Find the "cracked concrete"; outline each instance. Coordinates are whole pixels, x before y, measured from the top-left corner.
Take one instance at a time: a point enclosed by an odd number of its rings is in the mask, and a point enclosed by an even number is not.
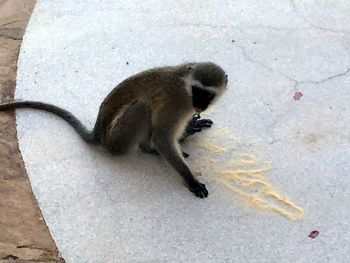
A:
[[[350,71],[350,67],[345,70],[344,72],[335,74],[324,78],[325,79],[317,80],[306,80],[300,81],[289,76],[278,71],[277,71],[261,62],[256,60],[249,55],[248,54],[244,47],[237,45],[240,49],[241,49],[242,53],[247,60],[251,62],[259,65],[265,69],[273,73],[276,73],[286,78],[294,83],[294,89],[296,89],[299,85],[304,84],[320,84],[338,77],[346,76]]]
[[[207,114],[215,123],[212,129],[197,135],[193,140],[220,138],[236,157],[246,151],[253,153],[260,162],[273,162],[273,168],[264,175],[267,181],[305,210],[305,219],[300,222],[291,222],[275,213],[263,211],[247,204],[240,196],[229,191],[217,180],[217,173],[222,167],[212,170],[210,160],[201,150],[190,144],[183,146],[192,154],[188,161],[191,167],[202,172],[201,180],[207,184],[210,194],[207,200],[198,200],[184,188],[179,177],[157,157],[145,155],[136,150],[125,156],[113,157],[97,148],[85,145],[68,125],[52,115],[30,110],[17,112],[20,145],[34,190],[56,242],[67,262],[297,262],[349,262],[349,223],[350,210],[346,205],[350,197],[349,187],[350,131],[349,54],[350,3],[343,1],[246,1],[129,1],[121,3],[110,0],[91,0],[82,2],[41,0],[35,10],[25,37],[20,56],[17,98],[37,100],[53,103],[71,111],[89,127],[93,126],[100,103],[112,88],[123,79],[144,69],[156,66],[177,64],[186,61],[211,60],[221,65],[229,74],[229,89],[218,105]],[[320,234],[315,240],[308,237],[312,230],[318,230]],[[227,134],[236,139],[236,144],[229,141]],[[296,99],[294,93],[299,92],[304,95]],[[225,164],[223,156],[215,156]]]
[[[350,30],[348,30],[341,28],[336,28],[338,29],[319,26],[314,23],[304,15],[305,9],[301,10],[298,5],[299,3],[304,4],[311,6],[314,6],[315,2],[315,1],[304,2],[302,1],[290,0],[290,3],[294,10],[297,15],[305,22],[313,28],[316,29],[328,32],[339,34],[346,33],[350,33]],[[340,6],[338,6],[339,8],[335,14],[333,13],[334,17],[332,18],[337,19],[339,19],[342,23],[341,16],[339,16],[339,11],[345,15],[347,10],[348,6],[343,10],[342,11]],[[329,7],[333,6],[334,7],[334,2],[330,1],[323,1],[323,3],[325,3],[329,5]],[[329,11],[330,10],[325,8],[323,11],[326,12],[328,11],[328,14],[330,13]],[[340,4],[341,6],[341,3],[336,3],[335,5]]]

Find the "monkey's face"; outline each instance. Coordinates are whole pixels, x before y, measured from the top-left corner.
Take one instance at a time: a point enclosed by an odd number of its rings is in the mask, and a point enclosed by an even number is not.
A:
[[[227,87],[227,75],[225,75],[223,81],[221,85],[216,87],[200,85],[198,83],[191,86],[192,92],[192,103],[194,108],[197,113],[199,113],[206,110],[210,104],[213,104],[225,91]]]
[[[215,64],[210,62],[203,63],[197,63],[190,65],[187,69],[187,75],[184,79],[187,90],[192,96],[192,103],[194,108],[197,113],[199,113],[206,110],[210,104],[214,103],[224,92],[226,89],[228,81],[228,77],[222,68]]]
[[[194,108],[197,113],[199,113],[206,110],[211,102],[213,101],[216,95],[217,94],[213,91],[208,90],[197,86],[192,86],[192,103]]]

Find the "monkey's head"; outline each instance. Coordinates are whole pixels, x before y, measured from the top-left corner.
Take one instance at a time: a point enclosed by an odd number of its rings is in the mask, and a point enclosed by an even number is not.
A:
[[[189,74],[186,78],[187,89],[189,89],[189,93],[192,94],[192,103],[194,108],[197,113],[199,113],[206,110],[210,104],[214,103],[223,93],[226,89],[228,80],[228,77],[224,70],[219,66],[213,63],[209,62],[203,63],[195,63],[188,66],[188,70]]]

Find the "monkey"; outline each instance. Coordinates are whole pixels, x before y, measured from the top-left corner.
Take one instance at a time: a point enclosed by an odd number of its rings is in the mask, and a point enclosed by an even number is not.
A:
[[[200,119],[200,113],[204,111],[220,97],[227,88],[228,76],[222,68],[216,64],[211,62],[185,63],[179,65],[154,68],[139,73],[124,80],[109,93],[100,106],[96,122],[91,132],[70,112],[54,105],[33,101],[23,101],[17,100],[0,103],[0,110],[5,110],[17,108],[34,108],[54,113],[69,123],[77,132],[86,143],[100,145],[113,154],[124,154],[134,145],[138,143],[142,151],[159,155],[182,176],[188,189],[198,197],[203,198],[208,196],[207,187],[196,179],[184,159],[188,154],[181,152],[179,143],[189,136],[199,131],[203,128],[210,127],[213,122],[208,119]]]

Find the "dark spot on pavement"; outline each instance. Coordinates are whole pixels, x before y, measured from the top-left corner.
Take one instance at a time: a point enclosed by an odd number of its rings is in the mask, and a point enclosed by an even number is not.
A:
[[[313,239],[317,237],[319,235],[319,231],[315,230],[311,231],[311,233],[307,236]]]
[[[296,100],[300,100],[300,99],[303,95],[303,93],[298,91],[297,90],[294,94],[293,99]]]

